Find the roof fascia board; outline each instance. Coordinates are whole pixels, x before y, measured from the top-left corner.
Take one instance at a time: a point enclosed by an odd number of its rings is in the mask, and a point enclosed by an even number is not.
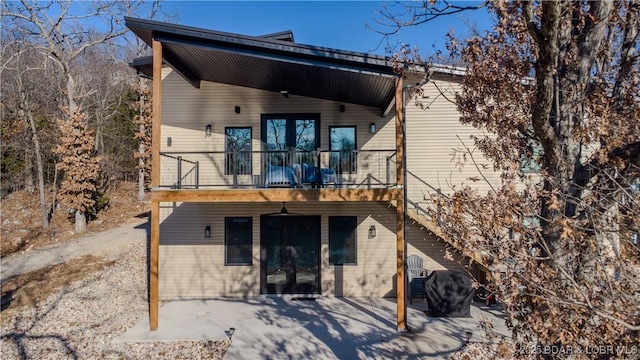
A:
[[[221,45],[208,43],[192,39],[176,39],[172,36],[168,34],[159,34],[155,36],[156,40],[169,44],[198,47],[208,50],[215,50],[238,54],[269,60],[284,62],[294,64],[320,67],[323,68],[351,72],[366,75],[378,76],[391,78],[395,76],[390,68],[388,72],[382,72],[356,66],[352,66],[341,63],[336,63],[296,57],[279,54],[257,51],[243,48],[239,49]]]
[[[135,58],[131,61],[130,66],[133,67],[138,67],[143,66],[152,65],[152,62],[153,56],[144,56],[136,58]]]
[[[135,32],[135,28],[146,29],[152,31],[159,31],[179,35],[224,42],[238,46],[245,46],[265,48],[274,51],[292,52],[308,56],[329,58],[337,60],[357,62],[370,65],[391,68],[390,64],[386,58],[382,56],[337,49],[315,46],[274,39],[269,37],[278,33],[255,37],[246,35],[229,33],[150,20],[129,17],[125,17],[125,25]],[[462,76],[466,74],[466,67],[437,64],[427,65],[415,65],[423,70],[427,69],[431,72]],[[150,43],[151,39],[142,39]]]
[[[259,37],[263,38],[267,38],[274,39],[282,41],[295,42],[294,40],[293,33],[291,30],[287,30],[279,32],[262,35]]]
[[[160,31],[165,33],[190,37],[206,40],[210,40],[239,45],[269,49],[269,50],[295,53],[308,56],[329,58],[337,60],[358,62],[364,64],[386,68],[392,68],[386,57],[382,56],[323,47],[302,44],[262,37],[256,37],[238,34],[227,33],[205,29],[160,22],[150,20],[125,17],[125,22],[127,26],[135,32],[134,28],[142,28],[154,31]]]
[[[466,73],[467,69],[464,67],[451,66],[442,64],[433,64],[429,66],[428,65],[428,70],[431,72],[443,73],[444,74],[464,76]]]

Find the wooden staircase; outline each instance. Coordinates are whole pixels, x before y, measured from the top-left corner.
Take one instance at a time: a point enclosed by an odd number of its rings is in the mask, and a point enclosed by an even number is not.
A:
[[[458,251],[462,250],[460,244],[442,231],[438,225],[436,221],[430,220],[424,215],[419,212],[417,208],[408,208],[406,213],[407,217],[430,233],[444,241]],[[487,268],[486,262],[480,254],[475,251],[471,256],[472,260],[477,263],[486,270]],[[397,206],[394,202],[393,206]]]

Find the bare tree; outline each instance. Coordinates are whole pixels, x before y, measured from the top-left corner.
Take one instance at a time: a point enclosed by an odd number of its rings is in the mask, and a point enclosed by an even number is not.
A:
[[[78,62],[74,66],[83,68],[77,80],[79,87],[91,89],[85,99],[83,108],[87,111],[89,123],[95,135],[95,150],[104,160],[99,189],[106,189],[108,185],[133,173],[135,167],[133,149],[136,144],[135,136],[134,119],[135,112],[131,107],[137,100],[135,89],[137,80],[135,74],[127,64],[114,58],[110,51],[113,47],[105,47],[99,46],[86,51],[78,58]]]
[[[640,232],[640,195],[637,190],[640,176],[640,56],[637,51],[640,22],[640,0],[620,1],[516,1],[490,1],[485,4],[496,20],[492,30],[462,42],[459,50],[467,67],[461,92],[455,98],[463,123],[488,131],[492,136],[474,138],[476,146],[502,175],[502,184],[491,184],[492,190],[485,195],[468,186],[457,188],[452,197],[433,196],[434,203],[443,209],[440,226],[445,233],[458,241],[466,254],[482,253],[493,274],[492,286],[508,313],[517,355],[543,355],[536,346],[557,346],[565,349],[611,349],[607,356],[625,356],[624,350],[636,346],[640,330],[638,295],[640,288],[640,253],[631,240]],[[484,159],[462,145],[461,152],[482,172]],[[391,26],[413,25],[416,20],[392,16]],[[427,15],[438,4],[447,2],[430,1],[421,3]],[[525,164],[535,164],[535,172],[526,172]]]
[[[48,60],[55,64],[64,81],[65,101],[59,104],[61,108],[68,107],[67,115],[76,114],[82,104],[93,91],[90,87],[85,87],[77,81],[79,67],[74,66],[80,56],[90,49],[113,41],[127,31],[121,23],[121,18],[125,15],[129,15],[141,4],[137,2],[90,2],[50,1],[45,3],[22,0],[18,2],[2,2],[3,23],[7,22],[13,25],[12,29],[16,32],[16,40],[33,47],[33,50],[46,54]],[[82,232],[86,227],[86,215],[76,208],[76,232]],[[71,184],[71,180],[64,183]]]
[[[134,108],[138,113],[134,118],[134,122],[138,127],[135,137],[138,141],[138,150],[135,156],[138,161],[138,201],[144,201],[145,197],[145,191],[150,183],[151,163],[151,116],[152,92],[148,80],[140,76],[138,83],[135,87],[139,96]],[[137,58],[149,53],[150,50],[147,44],[132,33],[131,36],[125,37],[131,51],[130,57]],[[152,1],[146,16],[150,19],[161,17],[168,21],[176,15],[168,14],[162,11],[160,1]]]
[[[86,50],[101,44],[104,44],[125,34],[127,30],[121,24],[120,18],[131,13],[138,4],[127,2],[98,2],[76,3],[69,1],[51,1],[44,3],[21,0],[19,4],[15,2],[4,2],[2,6],[3,16],[18,24],[21,30],[23,39],[28,40],[47,55],[57,64],[65,79],[67,104],[72,114],[78,108],[77,101],[87,94],[78,93],[75,75],[72,70],[72,64],[76,58]],[[73,9],[72,4],[81,7],[80,11]]]
[[[24,144],[25,173],[25,189],[29,192],[33,187],[33,162],[35,157],[35,168],[37,177],[42,216],[42,227],[49,228],[49,218],[46,207],[43,151],[36,118],[46,119],[51,110],[49,104],[55,97],[56,77],[47,66],[46,56],[41,52],[32,48],[26,44],[16,41],[11,32],[3,35],[2,57],[3,61],[0,70],[4,92],[3,101],[6,111],[13,108],[14,115],[3,113],[3,122],[7,120],[5,116],[14,116],[26,125],[25,129],[33,147]],[[10,29],[3,19],[3,27],[5,31]],[[40,91],[44,87],[48,88],[46,92]],[[47,121],[40,120],[41,124]]]

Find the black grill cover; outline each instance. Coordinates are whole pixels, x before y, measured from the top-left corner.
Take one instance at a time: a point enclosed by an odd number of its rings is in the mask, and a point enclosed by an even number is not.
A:
[[[470,312],[470,307],[474,294],[474,290],[468,277],[462,271],[434,271],[427,277],[425,285],[426,295],[428,306],[428,315],[438,317],[471,317]]]

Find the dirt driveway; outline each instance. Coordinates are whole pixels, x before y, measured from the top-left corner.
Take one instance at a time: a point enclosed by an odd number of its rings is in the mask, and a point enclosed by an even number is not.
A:
[[[81,256],[90,254],[116,260],[121,253],[127,249],[127,245],[139,242],[147,242],[149,231],[149,225],[148,218],[137,218],[119,227],[81,237],[69,242],[47,246],[33,250],[12,254],[1,259],[0,264],[1,272],[0,283],[13,276],[19,275],[52,265],[60,264]]]

